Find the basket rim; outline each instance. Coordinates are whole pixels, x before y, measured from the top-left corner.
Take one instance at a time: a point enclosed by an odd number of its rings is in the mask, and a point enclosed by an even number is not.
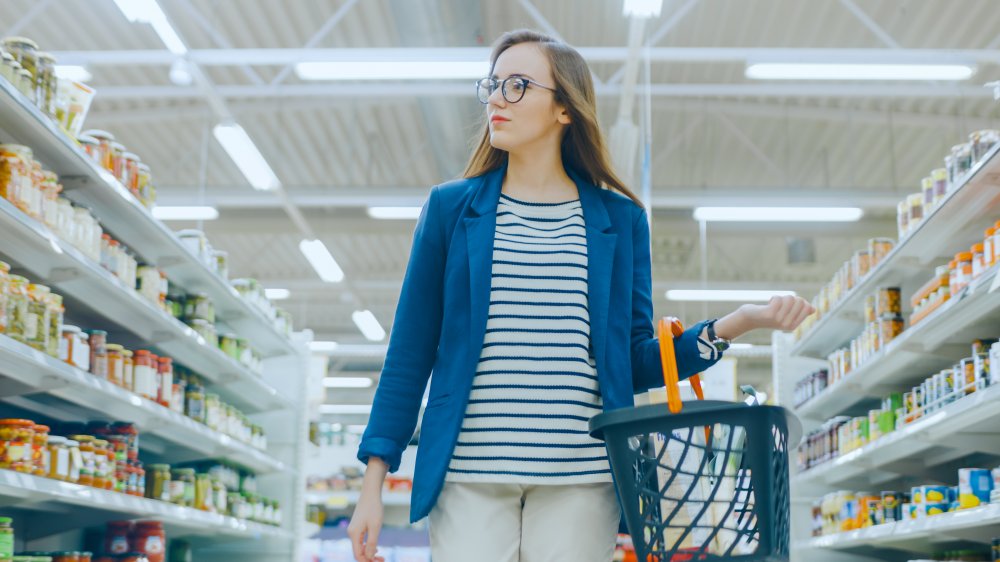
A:
[[[604,430],[609,427],[620,424],[646,421],[669,417],[682,422],[685,417],[694,417],[705,413],[738,411],[750,408],[759,409],[785,418],[788,432],[787,438],[788,448],[795,449],[802,437],[802,424],[796,415],[784,407],[771,405],[758,405],[750,406],[744,403],[713,400],[698,400],[684,403],[684,410],[677,414],[671,414],[666,403],[661,403],[611,410],[596,415],[589,421],[589,430],[591,437],[604,440]],[[692,421],[691,425],[700,425],[696,422]]]

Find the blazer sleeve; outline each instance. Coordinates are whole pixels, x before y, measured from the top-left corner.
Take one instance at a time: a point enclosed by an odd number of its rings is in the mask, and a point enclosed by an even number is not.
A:
[[[634,392],[640,392],[664,386],[659,340],[654,335],[651,277],[651,257],[649,225],[645,209],[638,209],[632,227],[633,253],[632,318],[631,335],[631,357]],[[699,348],[699,338],[706,325],[706,321],[693,325],[675,340],[675,353],[680,379],[685,379],[706,369],[716,363],[721,356],[717,353],[711,354],[704,352],[704,348]]]
[[[446,255],[444,224],[441,214],[438,190],[435,186],[424,204],[414,232],[412,247],[392,328],[386,356],[373,402],[368,424],[359,446],[358,459],[366,464],[371,456],[379,457],[389,465],[390,473],[398,470],[402,454],[414,433],[421,400],[437,354],[443,314],[443,284]]]

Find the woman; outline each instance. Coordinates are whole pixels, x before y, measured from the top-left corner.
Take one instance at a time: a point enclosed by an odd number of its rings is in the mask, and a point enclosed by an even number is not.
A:
[[[610,561],[621,516],[603,443],[588,436],[588,419],[600,411],[633,406],[633,393],[662,385],[660,354],[652,323],[650,244],[647,217],[639,199],[614,175],[598,124],[594,91],[588,66],[576,50],[545,35],[523,30],[502,35],[491,56],[491,76],[477,83],[479,100],[486,105],[487,124],[462,179],[434,187],[419,218],[382,374],[358,457],[367,464],[363,489],[349,528],[356,561],[373,562],[383,518],[381,493],[386,473],[395,471],[413,432],[429,375],[433,372],[416,461],[410,520],[429,518],[433,562]],[[693,326],[677,339],[675,348],[682,378],[713,365],[730,340],[756,328],[792,330],[813,310],[803,299],[782,296],[765,305],[745,305],[725,317]]]

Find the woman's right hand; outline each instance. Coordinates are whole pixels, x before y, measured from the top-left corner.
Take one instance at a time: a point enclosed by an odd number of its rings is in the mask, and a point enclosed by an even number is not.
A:
[[[374,458],[370,460],[361,494],[348,527],[348,535],[351,541],[353,552],[356,562],[384,562],[384,557],[376,556],[378,540],[382,528],[384,517],[384,508],[381,495],[383,481],[385,476],[386,466],[379,460]]]

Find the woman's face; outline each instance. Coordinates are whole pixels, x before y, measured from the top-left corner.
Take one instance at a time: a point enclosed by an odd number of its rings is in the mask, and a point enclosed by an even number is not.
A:
[[[489,98],[486,108],[489,122],[490,142],[493,147],[510,152],[526,149],[534,149],[549,142],[560,143],[563,128],[570,123],[570,118],[564,107],[554,101],[554,91],[529,83],[523,97],[515,103],[506,102],[499,85]],[[497,58],[493,76],[499,83],[511,76],[527,78],[549,88],[555,87],[548,58],[535,43],[521,43],[508,48]],[[508,97],[516,100],[515,83],[508,84]]]

